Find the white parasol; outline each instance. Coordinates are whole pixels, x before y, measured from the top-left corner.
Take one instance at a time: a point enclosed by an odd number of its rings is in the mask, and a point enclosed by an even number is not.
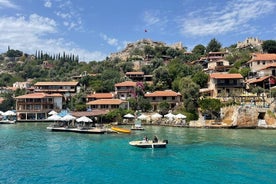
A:
[[[125,115],[124,114],[124,118],[134,118],[135,116],[129,113]]]
[[[158,113],[153,113],[155,114],[151,115],[151,119],[155,120],[158,119],[162,118],[163,116],[162,115]]]
[[[77,122],[85,122],[86,123],[93,122],[92,119],[89,118],[85,116],[83,116],[81,117],[76,119]]]
[[[171,113],[169,113],[163,116],[169,119],[174,119],[175,117],[175,115]]]
[[[61,116],[57,115],[59,114],[55,114],[53,115],[48,117],[47,120],[50,120],[57,121],[61,119]]]
[[[15,116],[17,114],[13,111],[9,110],[5,112],[2,114],[5,116]]]
[[[143,120],[145,120],[149,117],[143,114],[142,113],[139,117],[138,115],[138,119]]]
[[[53,110],[49,112],[48,115],[52,115],[57,114],[57,112]]]
[[[175,118],[180,119],[185,119],[186,117],[186,116],[180,113],[176,115]]]
[[[77,118],[69,114],[68,114],[66,115],[59,120],[65,121],[69,121],[74,120]]]

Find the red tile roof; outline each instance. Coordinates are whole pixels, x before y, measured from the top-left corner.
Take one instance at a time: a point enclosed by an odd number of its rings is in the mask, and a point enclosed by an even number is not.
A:
[[[126,75],[144,75],[144,72],[126,72]]]
[[[177,93],[171,90],[166,90],[164,91],[156,91],[152,93],[147,93],[143,96],[148,97],[165,97],[172,96],[174,97],[182,95],[179,93]]]
[[[275,68],[276,67],[276,63],[272,63],[272,64],[267,65],[262,68],[261,68],[258,70],[256,71],[260,71],[263,70],[270,68]]]
[[[266,76],[262,77],[249,79],[245,82],[251,84],[252,83],[256,83],[261,82],[271,77],[272,76]]]
[[[33,85],[37,86],[75,86],[79,83],[77,82],[72,81],[70,82],[38,82]]]
[[[88,98],[92,98],[103,99],[112,99],[113,98],[113,94],[111,93],[97,93],[93,94],[87,95]]]
[[[119,105],[127,101],[125,101],[118,99],[98,99],[100,100],[91,101],[86,104],[88,105]]]
[[[211,75],[210,73],[210,78],[219,79],[241,79],[244,77],[240,74],[236,74],[222,73],[212,73]]]
[[[131,86],[136,87],[136,82],[128,81],[124,81],[126,82],[123,82],[115,84],[115,87],[127,87]]]
[[[54,94],[38,93],[30,93],[32,94],[20,95],[22,96],[17,96],[16,99],[39,99],[47,97],[62,97],[62,95],[60,94]]]
[[[255,53],[253,54],[252,55],[252,59],[249,61],[247,62],[260,61],[271,61],[269,60],[274,61],[272,60],[276,61],[276,54],[265,54]]]

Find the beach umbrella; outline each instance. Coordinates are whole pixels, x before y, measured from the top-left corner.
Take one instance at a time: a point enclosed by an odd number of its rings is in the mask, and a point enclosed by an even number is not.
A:
[[[9,110],[5,112],[2,114],[5,116],[15,116],[17,114],[13,111]]]
[[[129,113],[125,115],[124,114],[124,118],[130,118],[130,119],[135,117],[135,116]]]
[[[61,116],[57,115],[59,114],[55,114],[53,115],[48,117],[47,120],[50,120],[57,121],[61,119]]]
[[[171,113],[167,113],[169,114],[164,115],[164,117],[170,119],[174,119],[175,117],[175,115]]]
[[[162,118],[163,116],[162,115],[158,113],[153,113],[155,114],[151,115],[151,119],[155,120],[158,119]]]
[[[145,120],[149,117],[143,114],[142,113],[139,117],[138,115],[138,119],[143,120]]]
[[[66,115],[59,120],[65,121],[69,121],[74,120],[77,118],[69,114],[68,114]]]
[[[185,119],[186,117],[186,116],[180,113],[176,115],[175,114],[175,118],[180,119]]]
[[[81,117],[76,119],[77,122],[85,122],[86,123],[93,122],[92,119],[89,118],[85,116],[83,116]]]
[[[57,114],[57,112],[53,110],[49,112],[48,115],[52,115]]]

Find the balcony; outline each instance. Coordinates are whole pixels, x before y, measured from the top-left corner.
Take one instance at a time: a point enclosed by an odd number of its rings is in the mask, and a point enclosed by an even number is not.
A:
[[[244,84],[242,83],[238,83],[234,84],[236,83],[231,84],[227,83],[219,83],[215,85],[217,89],[218,88],[243,88],[244,86]]]

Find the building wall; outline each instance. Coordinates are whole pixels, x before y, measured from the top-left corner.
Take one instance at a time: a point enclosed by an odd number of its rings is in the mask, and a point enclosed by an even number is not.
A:
[[[133,87],[116,87],[115,89],[115,93],[119,99],[126,100],[130,98],[134,98],[135,96],[135,88]]]
[[[261,69],[267,65],[274,63],[275,63],[275,61],[267,60],[265,61],[253,61],[249,63],[249,66],[252,71],[255,72]]]
[[[63,101],[62,103],[62,97],[55,97],[54,100],[54,105],[55,103],[58,109],[62,109],[62,105]]]

